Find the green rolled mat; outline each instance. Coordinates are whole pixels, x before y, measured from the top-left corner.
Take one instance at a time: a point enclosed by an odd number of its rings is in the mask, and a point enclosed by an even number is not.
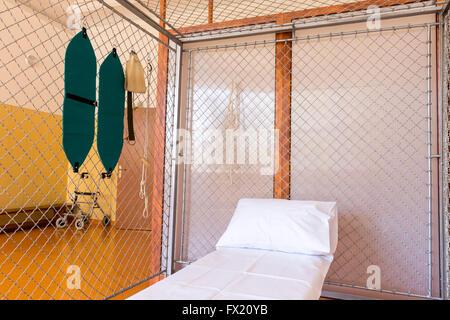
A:
[[[97,147],[99,155],[108,177],[110,177],[118,162],[121,154],[123,145],[124,119],[125,89],[124,85],[125,79],[123,68],[115,48],[107,57],[100,67],[98,119],[97,130]]]
[[[70,41],[65,56],[65,72],[64,77],[65,93],[63,107],[63,131],[62,138],[63,148],[67,158],[73,168],[74,172],[77,172],[85,160],[92,146],[95,133],[96,79],[97,69],[97,64],[94,51],[85,28]]]

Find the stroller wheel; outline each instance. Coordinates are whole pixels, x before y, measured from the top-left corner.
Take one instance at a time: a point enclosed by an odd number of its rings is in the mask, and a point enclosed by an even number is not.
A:
[[[56,220],[56,227],[59,228],[63,228],[67,225],[67,221],[66,218],[62,217],[61,217]]]
[[[102,220],[102,224],[105,226],[108,226],[110,224],[111,220],[108,216],[104,216]]]
[[[75,225],[76,229],[78,230],[82,230],[84,227],[84,223],[83,219],[77,219]]]

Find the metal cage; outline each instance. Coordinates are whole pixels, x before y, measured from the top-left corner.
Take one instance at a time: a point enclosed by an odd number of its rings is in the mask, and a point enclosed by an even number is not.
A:
[[[186,97],[182,106],[185,110],[186,150],[184,170],[180,174],[183,178],[178,188],[183,205],[178,210],[177,264],[182,267],[210,252],[228,224],[239,199],[272,197],[289,199],[337,201],[339,209],[339,246],[324,289],[332,296],[400,297],[445,298],[448,285],[446,281],[448,250],[446,202],[447,197],[442,187],[441,165],[446,165],[440,147],[447,145],[440,135],[447,132],[440,122],[446,117],[440,100],[439,37],[443,32],[435,14],[443,8],[429,2],[394,8],[380,8],[380,25],[374,26],[370,18],[372,12],[366,10],[329,16],[309,17],[282,24],[268,24],[221,30],[195,29],[184,40],[185,82],[182,86]],[[275,154],[275,164],[259,160],[261,131],[266,131],[269,141],[262,153]],[[229,126],[230,100],[238,101],[237,124]],[[381,287],[373,288],[369,284],[374,267],[381,271]],[[231,129],[237,135],[228,140],[226,131]],[[266,166],[273,167],[271,173],[261,173]],[[231,163],[227,162],[229,147],[232,155]],[[244,155],[239,163],[239,151]]]

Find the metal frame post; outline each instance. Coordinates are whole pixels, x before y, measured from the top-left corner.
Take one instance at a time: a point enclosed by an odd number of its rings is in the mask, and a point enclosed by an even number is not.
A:
[[[431,93],[432,95],[431,82],[431,27],[429,24],[427,27],[427,104],[426,102],[427,110],[427,178],[427,204],[428,208],[427,212],[428,218],[428,296],[431,297],[432,295],[432,158],[432,129],[431,114],[432,100]]]
[[[177,186],[178,180],[178,167],[179,137],[179,132],[181,121],[181,92],[182,58],[182,46],[177,44],[176,57],[176,87],[174,91],[175,99],[174,97],[175,105],[174,112],[173,138],[172,165],[172,169],[171,176],[172,174],[171,189],[171,197],[169,221],[168,248],[167,276],[173,273],[175,247],[176,213],[178,190]]]
[[[189,264],[189,261],[184,261],[184,247],[185,225],[185,202],[186,196],[185,198],[186,188],[186,164],[183,160],[183,185],[182,196],[181,219],[181,223],[180,246],[180,250],[179,259],[176,261],[181,264]],[[186,113],[185,125],[185,129],[189,132],[190,128],[189,127],[190,111],[191,89],[191,73],[192,55],[190,50],[188,56],[187,93],[187,105],[185,113]],[[189,150],[186,145],[186,141],[184,141],[185,145],[185,150]]]
[[[446,22],[450,2],[447,1],[439,15],[440,28],[439,37],[439,62],[440,66],[439,71],[439,82],[440,88],[439,95],[440,115],[441,115],[439,124],[441,128],[440,133],[440,150],[441,154],[439,167],[441,172],[440,177],[441,186],[440,191],[440,229],[441,237],[440,241],[441,271],[441,295],[443,299],[448,300],[450,295],[449,288],[449,274],[450,270],[449,259],[449,212],[448,203],[449,189],[448,182],[449,155],[448,112],[448,58],[448,48],[449,44],[448,33],[448,26]],[[446,71],[444,73],[444,67]]]

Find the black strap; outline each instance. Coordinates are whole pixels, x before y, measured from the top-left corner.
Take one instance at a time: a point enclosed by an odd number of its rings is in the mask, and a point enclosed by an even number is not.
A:
[[[87,99],[70,93],[66,93],[66,97],[73,100],[86,104],[94,106],[94,107],[97,106],[97,102],[96,101]]]
[[[133,99],[132,92],[128,91],[127,94],[127,110],[128,130],[128,140],[131,141],[135,141],[134,127],[133,122]]]

